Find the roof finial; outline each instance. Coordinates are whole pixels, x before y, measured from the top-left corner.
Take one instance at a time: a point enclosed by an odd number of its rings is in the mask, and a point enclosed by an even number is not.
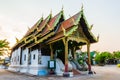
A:
[[[48,29],[51,30],[52,30],[52,29],[48,23],[47,25]]]
[[[74,19],[72,18],[71,18],[74,24],[75,26],[76,24],[76,23]]]
[[[64,7],[62,4],[62,12]]]
[[[52,10],[51,8],[50,14],[52,15]]]
[[[82,2],[81,11],[83,11],[83,4]]]
[[[20,40],[16,37],[15,36],[16,42],[17,44],[19,41]]]
[[[90,31],[92,29],[93,25],[94,24],[92,24],[89,29]]]
[[[29,32],[31,30],[29,26],[27,26]]]
[[[97,43],[99,40],[99,33],[97,37]]]

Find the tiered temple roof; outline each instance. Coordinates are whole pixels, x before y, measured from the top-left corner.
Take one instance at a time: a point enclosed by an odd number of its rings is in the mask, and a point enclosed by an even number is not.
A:
[[[13,50],[14,50],[19,47],[31,47],[38,44],[43,43],[48,44],[61,39],[64,37],[69,37],[70,40],[80,41],[78,40],[76,40],[75,36],[77,37],[79,36],[81,40],[80,39],[81,43],[83,41],[83,45],[82,43],[83,46],[84,42],[82,39],[83,38],[87,40],[88,42],[93,43],[97,42],[97,40],[94,36],[91,31],[84,15],[83,10],[82,10],[68,19],[66,21],[64,18],[64,12],[62,9],[58,14],[53,17],[52,16],[51,12],[46,19],[40,18],[36,24],[30,29],[29,30],[21,40],[17,43],[15,45],[13,48]],[[79,34],[77,33],[78,31],[79,33]]]

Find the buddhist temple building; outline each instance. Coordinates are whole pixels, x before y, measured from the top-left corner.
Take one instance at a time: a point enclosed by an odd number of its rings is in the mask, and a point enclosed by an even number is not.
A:
[[[77,68],[79,67],[76,60],[76,50],[80,49],[82,47],[80,46],[86,45],[87,47],[86,49],[88,58],[87,61],[88,68],[88,72],[91,73],[92,72],[91,68],[90,53],[90,46],[92,43],[96,43],[98,41],[96,37],[92,34],[91,29],[84,15],[83,9],[81,9],[81,11],[76,14],[65,20],[64,15],[64,10],[62,9],[59,13],[54,16],[53,16],[51,12],[45,19],[42,17],[37,21],[35,25],[29,29],[23,38],[16,43],[12,49],[11,56],[11,63],[9,67],[9,70],[23,73],[28,73],[36,75],[46,75],[53,72],[57,75],[63,75],[67,74],[74,75],[75,71],[76,71],[80,70]],[[69,56],[70,54],[73,60],[73,62],[72,63],[70,59],[69,61]]]

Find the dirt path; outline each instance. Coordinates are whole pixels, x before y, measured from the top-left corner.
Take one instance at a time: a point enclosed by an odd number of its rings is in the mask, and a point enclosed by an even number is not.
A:
[[[11,72],[1,69],[0,70],[0,80],[120,80],[120,68],[118,68],[114,65],[108,65],[103,67],[99,66],[93,66],[92,69],[97,73],[93,75],[86,75],[88,74],[84,75],[79,75],[69,78],[62,77],[58,77],[54,76],[55,77],[51,76],[47,77],[42,77],[30,76],[23,74],[19,73],[15,73]]]

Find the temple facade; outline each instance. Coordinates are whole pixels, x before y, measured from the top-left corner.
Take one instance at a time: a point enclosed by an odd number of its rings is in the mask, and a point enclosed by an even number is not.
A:
[[[83,12],[83,8],[81,11],[67,19],[68,20],[65,20],[64,15],[64,11],[62,10],[56,15],[52,17],[52,13],[50,13],[44,20],[42,16],[35,25],[29,29],[23,38],[16,43],[12,49],[11,56],[11,63],[9,67],[9,70],[15,71],[17,72],[28,73],[36,75],[46,75],[50,73],[52,70],[55,74],[59,75],[63,75],[66,73],[70,74],[74,74],[74,70],[80,70],[80,67],[77,61],[76,60],[76,50],[80,49],[82,45],[87,45],[87,48],[86,48],[88,59],[87,58],[88,72],[90,73],[92,72],[91,68],[90,53],[90,45],[97,42],[97,38],[92,34],[90,26],[88,24]],[[69,55],[72,57],[70,61],[69,56]],[[54,67],[50,69],[49,67]],[[48,62],[51,61],[50,63]]]

